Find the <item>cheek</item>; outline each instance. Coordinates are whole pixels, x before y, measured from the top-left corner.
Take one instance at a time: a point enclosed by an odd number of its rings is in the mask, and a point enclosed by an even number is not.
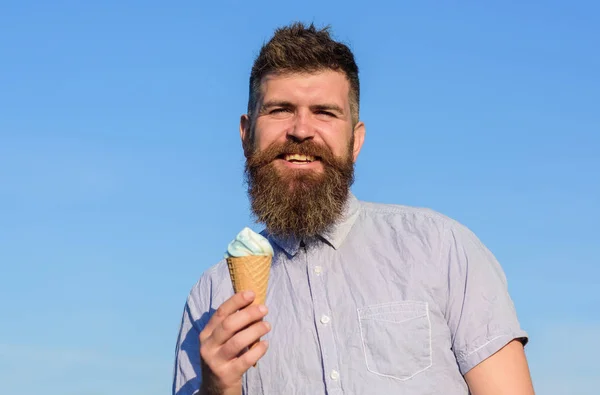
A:
[[[280,142],[284,140],[286,135],[285,128],[281,126],[277,127],[276,125],[263,125],[257,124],[255,129],[254,142],[255,147],[260,150],[264,150],[274,143],[279,141]]]
[[[336,136],[324,136],[323,141],[332,153],[337,157],[346,157],[352,154],[352,145],[351,139],[346,136],[337,135],[337,139]]]

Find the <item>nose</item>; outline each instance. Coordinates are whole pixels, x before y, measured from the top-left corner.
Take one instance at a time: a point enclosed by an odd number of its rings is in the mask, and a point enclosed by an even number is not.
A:
[[[315,132],[314,128],[310,122],[310,115],[303,111],[298,111],[294,118],[294,122],[288,130],[287,137],[297,142],[300,142],[314,138]]]

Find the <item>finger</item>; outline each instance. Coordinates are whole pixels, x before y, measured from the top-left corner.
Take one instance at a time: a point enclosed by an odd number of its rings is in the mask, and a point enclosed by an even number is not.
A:
[[[229,361],[239,356],[242,351],[268,333],[271,329],[271,325],[267,322],[260,321],[237,333],[226,342],[220,350],[218,358],[224,361]]]
[[[203,330],[200,335],[200,341],[202,342],[211,335],[215,328],[220,325],[222,321],[237,311],[249,305],[254,301],[255,295],[253,291],[244,291],[242,292],[238,292],[221,304],[212,316]]]
[[[251,367],[255,365],[266,353],[269,345],[268,341],[264,340],[257,343],[257,345],[240,356],[240,357],[233,361],[231,366],[232,370],[239,372],[244,373]]]
[[[220,325],[215,328],[209,340],[211,344],[219,346],[222,345],[231,339],[234,335],[255,322],[264,318],[268,311],[265,305],[252,305],[236,312],[237,313],[232,314],[223,320]]]

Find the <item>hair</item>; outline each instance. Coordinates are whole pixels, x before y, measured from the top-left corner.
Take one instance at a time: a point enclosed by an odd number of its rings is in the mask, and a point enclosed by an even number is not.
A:
[[[288,26],[277,28],[272,38],[262,46],[259,54],[255,60],[252,68],[249,85],[248,115],[252,118],[253,114],[260,99],[262,78],[272,73],[279,74],[299,72],[306,72],[310,73],[325,70],[341,71],[345,75],[350,85],[349,99],[353,124],[357,124],[359,117],[359,105],[360,87],[358,73],[358,68],[351,50],[344,44],[333,40],[330,35],[328,26],[319,30],[312,23],[308,27],[298,21]]]

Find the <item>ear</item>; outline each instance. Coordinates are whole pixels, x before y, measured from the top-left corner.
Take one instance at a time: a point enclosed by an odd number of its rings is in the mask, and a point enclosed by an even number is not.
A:
[[[356,162],[357,159],[362,147],[365,138],[366,130],[364,122],[358,122],[354,129],[354,134],[353,157],[353,162]]]
[[[252,145],[251,139],[252,135],[251,130],[251,121],[250,117],[246,114],[245,114],[240,117],[240,127],[239,125],[240,132],[240,136],[242,144],[242,147],[244,151],[244,154],[247,158],[250,153],[250,149]]]

